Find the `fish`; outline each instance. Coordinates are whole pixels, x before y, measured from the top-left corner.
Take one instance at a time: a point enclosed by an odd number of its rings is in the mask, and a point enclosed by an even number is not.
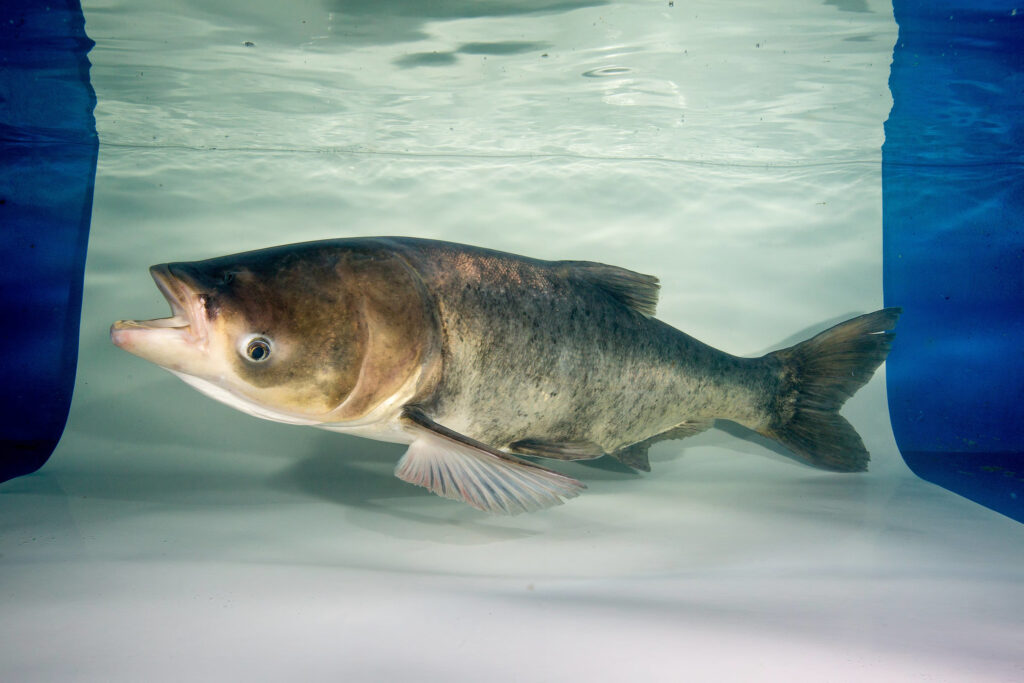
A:
[[[887,308],[850,319],[793,346],[755,357],[737,357],[701,342],[655,317],[660,284],[656,277],[591,261],[547,261],[468,245],[406,237],[362,237],[305,242],[196,261],[153,265],[149,272],[172,310],[168,318],[116,321],[109,330],[113,344],[167,370],[207,396],[259,418],[408,445],[394,471],[400,479],[492,514],[517,514],[552,507],[580,495],[586,484],[538,461],[584,461],[608,456],[635,470],[650,472],[649,447],[657,442],[700,434],[719,420],[732,421],[780,443],[798,460],[827,471],[865,471],[870,457],[857,431],[839,412],[845,401],[870,379],[889,353],[901,308]]]

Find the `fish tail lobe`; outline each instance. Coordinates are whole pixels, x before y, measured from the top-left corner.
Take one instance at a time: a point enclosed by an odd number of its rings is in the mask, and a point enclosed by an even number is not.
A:
[[[809,464],[825,469],[843,472],[856,472],[867,470],[869,455],[861,438],[853,427],[838,411],[847,400],[870,379],[887,356],[894,337],[892,331],[902,310],[898,308],[886,308],[839,324],[795,346],[768,354],[768,358],[776,362],[781,374],[780,390],[772,399],[769,422],[759,432],[780,442]]]

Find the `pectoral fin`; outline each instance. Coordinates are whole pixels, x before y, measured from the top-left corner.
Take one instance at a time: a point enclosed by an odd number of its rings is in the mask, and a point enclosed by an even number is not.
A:
[[[515,514],[551,507],[577,495],[585,487],[581,482],[556,472],[511,456],[437,424],[417,408],[409,407],[403,412],[403,423],[416,437],[396,467],[395,474],[402,480],[424,487],[440,496],[465,502],[478,509],[495,514]]]

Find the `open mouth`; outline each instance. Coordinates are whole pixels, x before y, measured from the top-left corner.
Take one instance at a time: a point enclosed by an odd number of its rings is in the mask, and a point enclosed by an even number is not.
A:
[[[118,333],[143,330],[178,330],[190,337],[198,337],[198,331],[194,323],[199,319],[197,308],[201,306],[199,299],[183,281],[171,271],[170,265],[164,264],[151,266],[150,272],[158,288],[170,305],[172,316],[147,320],[120,320],[115,322],[110,330],[115,343],[118,343]]]

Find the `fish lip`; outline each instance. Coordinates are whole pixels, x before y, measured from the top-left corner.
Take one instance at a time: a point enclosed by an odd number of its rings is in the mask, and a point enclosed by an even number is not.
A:
[[[180,332],[192,342],[202,342],[206,337],[201,315],[204,308],[203,299],[183,276],[182,272],[176,272],[172,264],[157,264],[149,269],[155,284],[170,306],[172,316],[145,320],[117,320],[111,328],[111,333],[127,330],[164,330]]]

